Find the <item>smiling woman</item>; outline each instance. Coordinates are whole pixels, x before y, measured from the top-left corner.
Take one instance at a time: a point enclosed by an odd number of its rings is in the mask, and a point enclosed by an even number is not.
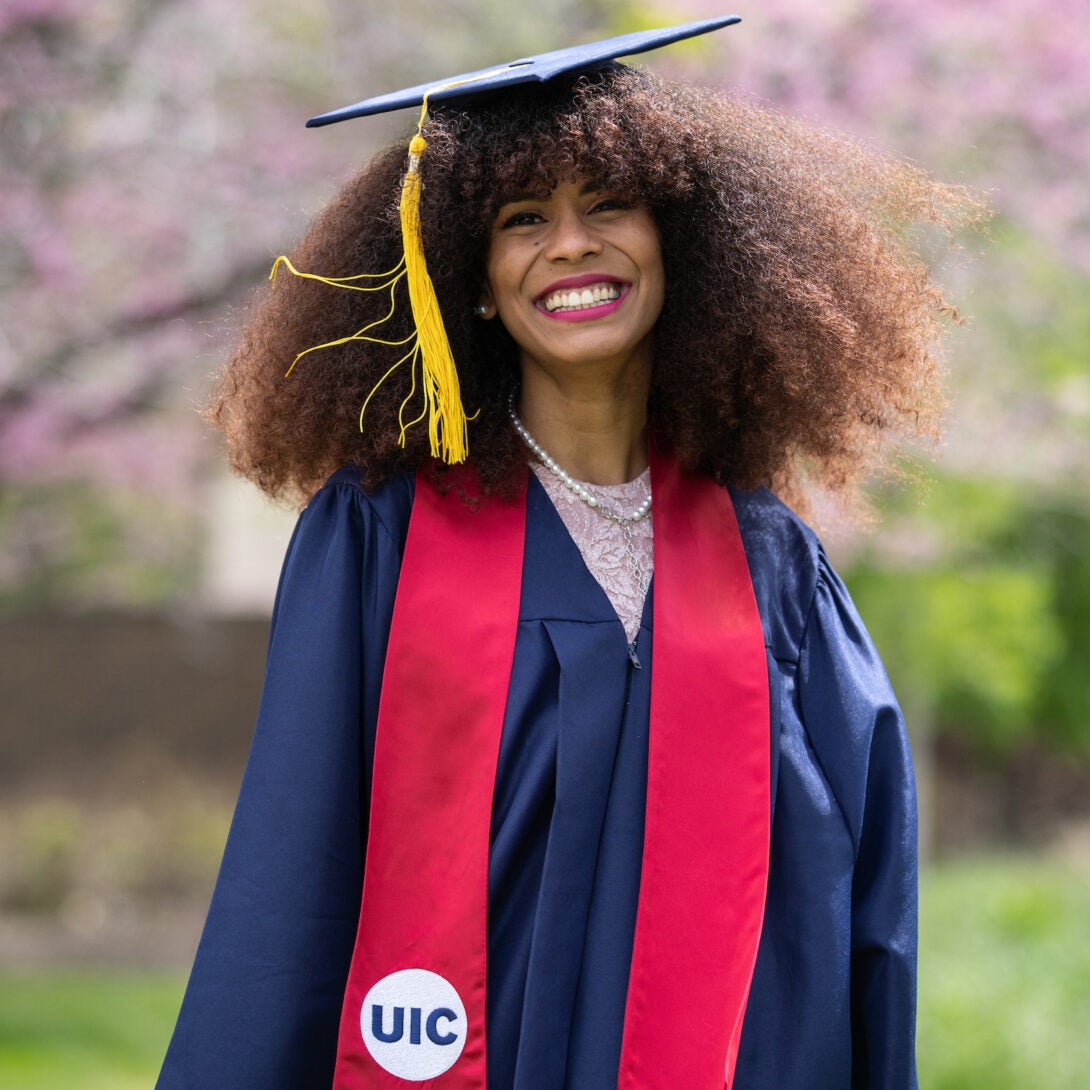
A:
[[[518,386],[517,346],[501,323],[474,320],[500,206],[578,176],[647,206],[658,229],[666,278],[649,399],[650,420],[685,464],[746,487],[768,486],[802,503],[801,470],[813,484],[848,490],[885,454],[882,438],[934,433],[943,401],[933,351],[951,311],[910,242],[922,222],[943,226],[978,215],[981,208],[962,190],[941,185],[910,164],[878,156],[849,141],[749,104],[617,66],[613,70],[480,96],[471,109],[437,108],[425,126],[428,148],[422,162],[421,234],[468,411],[471,458],[485,489],[511,495],[524,460],[507,418],[508,395]],[[401,407],[414,385],[403,367],[375,390],[360,428],[359,408],[402,351],[350,341],[309,355],[284,378],[299,351],[340,338],[383,318],[390,309],[386,293],[332,291],[318,283],[281,277],[253,314],[210,410],[225,431],[233,466],[273,495],[305,501],[340,464],[357,464],[372,489],[403,469],[426,466],[432,456],[425,428],[400,433]],[[292,256],[295,267],[334,278],[394,268],[404,253],[396,199],[407,156],[400,144],[379,155],[332,201]],[[413,333],[412,315],[402,303],[382,330],[385,339],[398,343]]]
[[[210,415],[226,430],[232,463],[272,494],[309,498],[284,565],[257,731],[215,898],[159,1087],[391,1087],[417,1081],[458,1090],[721,1090],[906,1089],[915,1085],[915,799],[904,724],[870,640],[814,535],[772,492],[798,500],[802,476],[848,491],[888,435],[931,430],[940,400],[932,351],[948,305],[908,240],[977,206],[914,169],[765,111],[612,64],[609,50],[540,84],[443,100],[410,145],[382,153],[334,200],[290,259],[298,272],[263,299],[226,369]],[[439,396],[410,348],[435,308],[403,305],[399,271],[421,244],[458,375],[441,396],[467,403],[469,460],[447,466],[432,454]]]
[[[577,178],[559,183],[541,197],[521,197],[499,208],[493,225],[482,290],[483,318],[497,317],[518,346],[521,411],[530,429],[577,477],[603,485],[625,483],[647,468],[646,443],[642,430],[652,370],[653,332],[664,302],[664,274],[657,227],[647,205],[629,198],[604,194],[595,182]],[[637,423],[630,449],[616,448],[613,465],[606,465],[606,450],[578,434],[580,427],[623,428],[625,416]],[[597,410],[598,421],[588,419]]]

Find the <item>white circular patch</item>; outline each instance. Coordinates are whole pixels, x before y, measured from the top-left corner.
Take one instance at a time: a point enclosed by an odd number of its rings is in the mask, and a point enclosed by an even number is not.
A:
[[[422,1081],[443,1074],[457,1061],[465,1045],[467,1026],[465,1008],[455,988],[441,975],[422,969],[407,969],[390,974],[377,982],[365,996],[360,1016],[360,1023],[363,1039],[372,1057],[387,1072],[410,1081]]]

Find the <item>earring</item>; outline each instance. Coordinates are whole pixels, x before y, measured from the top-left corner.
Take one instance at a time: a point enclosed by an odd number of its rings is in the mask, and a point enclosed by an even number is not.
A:
[[[478,303],[474,308],[475,315],[479,318],[484,318],[488,312],[488,307],[483,303]]]

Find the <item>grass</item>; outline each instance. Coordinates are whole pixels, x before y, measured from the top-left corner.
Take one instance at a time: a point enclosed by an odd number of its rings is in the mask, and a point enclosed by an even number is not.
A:
[[[990,858],[932,868],[922,885],[919,1060],[921,1090],[1073,1090],[1086,1086],[1090,1057],[1090,874],[1051,859]],[[146,1090],[152,1085],[180,1002],[185,973],[128,974],[99,972],[0,973],[0,1086],[14,1090]]]
[[[184,973],[50,972],[32,974],[4,973],[0,978],[0,1087],[22,1090],[146,1090],[153,1085],[177,1013],[185,978]]]
[[[1090,1055],[1090,873],[1046,859],[983,859],[934,869],[923,880],[921,907],[920,1008],[918,1050],[921,1086],[925,1090],[1079,1090],[1089,1085]]]

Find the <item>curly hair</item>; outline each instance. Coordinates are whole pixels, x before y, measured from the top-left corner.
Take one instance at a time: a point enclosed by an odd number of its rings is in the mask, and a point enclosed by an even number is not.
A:
[[[979,201],[911,166],[758,106],[618,65],[594,75],[442,106],[427,122],[421,209],[423,242],[468,408],[470,457],[485,491],[511,492],[527,458],[506,417],[507,398],[518,382],[518,349],[499,321],[476,320],[492,223],[499,207],[515,195],[580,176],[647,204],[659,228],[666,280],[665,302],[657,325],[648,409],[648,427],[685,465],[746,488],[767,485],[796,502],[805,483],[849,494],[886,448],[885,438],[935,434],[943,402],[937,348],[946,320],[958,317],[931,276],[922,252],[929,227],[949,234],[954,224],[983,214]],[[341,464],[355,464],[371,490],[399,471],[431,464],[426,427],[411,428],[400,445],[399,409],[411,390],[410,369],[401,366],[377,389],[361,419],[359,407],[404,349],[351,341],[310,354],[287,376],[297,353],[362,329],[388,312],[389,294],[339,290],[302,279],[283,277],[258,305],[220,379],[207,414],[226,431],[231,466],[275,497],[306,498]],[[296,268],[334,278],[394,268],[403,253],[397,203],[407,150],[400,144],[381,153],[324,209],[291,257]],[[390,342],[409,336],[413,327],[406,297],[380,332]]]

